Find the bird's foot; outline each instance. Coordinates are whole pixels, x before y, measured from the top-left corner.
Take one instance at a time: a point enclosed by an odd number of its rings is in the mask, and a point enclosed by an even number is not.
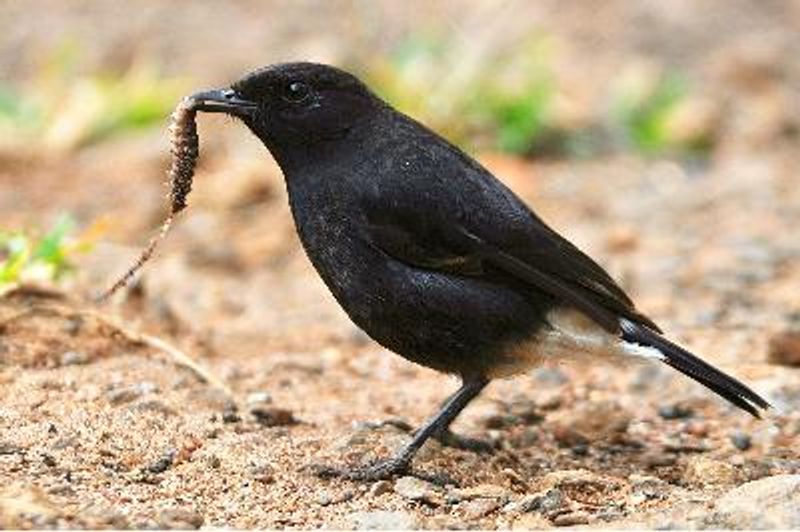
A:
[[[384,460],[380,460],[364,466],[346,467],[341,467],[325,465],[314,465],[309,468],[316,476],[327,479],[334,478],[341,478],[349,480],[366,481],[386,480],[404,474],[411,473],[410,461],[399,458],[391,458]]]
[[[319,478],[326,479],[342,479],[367,482],[381,480],[388,480],[400,476],[411,476],[439,486],[458,486],[459,482],[445,473],[429,473],[413,470],[410,465],[397,459],[389,459],[375,462],[365,466],[345,467],[316,464],[306,468]]]
[[[434,433],[433,437],[444,446],[473,452],[478,454],[489,453],[493,453],[495,449],[491,442],[482,439],[465,437],[455,433],[448,429]]]

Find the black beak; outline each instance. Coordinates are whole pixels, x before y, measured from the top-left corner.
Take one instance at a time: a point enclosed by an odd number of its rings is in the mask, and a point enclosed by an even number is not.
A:
[[[258,105],[254,102],[239,98],[235,92],[231,89],[219,89],[199,92],[189,97],[194,110],[215,113],[225,113],[231,115],[243,117],[250,117],[257,111]]]

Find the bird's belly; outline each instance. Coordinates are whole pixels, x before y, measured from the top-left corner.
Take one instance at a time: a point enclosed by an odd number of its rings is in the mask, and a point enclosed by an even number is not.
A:
[[[368,268],[350,272],[345,283],[340,278],[328,283],[335,297],[354,322],[380,344],[412,361],[440,371],[467,376],[492,374],[495,368],[508,365],[508,347],[534,335],[544,325],[543,316],[551,307],[551,300],[543,294],[538,298],[533,292],[507,284],[413,268],[382,255],[373,261],[362,261]]]

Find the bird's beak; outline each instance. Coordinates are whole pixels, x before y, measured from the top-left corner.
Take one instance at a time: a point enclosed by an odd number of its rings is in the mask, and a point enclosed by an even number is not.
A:
[[[239,98],[235,92],[231,89],[219,89],[199,92],[189,97],[193,109],[199,111],[215,113],[225,113],[231,115],[243,117],[250,117],[257,111],[258,105],[254,102]]]

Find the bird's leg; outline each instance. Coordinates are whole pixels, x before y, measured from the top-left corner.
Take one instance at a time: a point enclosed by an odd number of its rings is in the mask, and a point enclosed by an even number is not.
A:
[[[315,468],[315,473],[322,477],[341,477],[356,480],[374,480],[385,479],[409,471],[413,457],[430,437],[447,429],[464,408],[482,391],[489,381],[483,378],[463,382],[461,387],[448,399],[438,413],[427,421],[414,435],[411,441],[392,458],[379,461],[364,467],[353,468],[338,468],[326,466]]]

